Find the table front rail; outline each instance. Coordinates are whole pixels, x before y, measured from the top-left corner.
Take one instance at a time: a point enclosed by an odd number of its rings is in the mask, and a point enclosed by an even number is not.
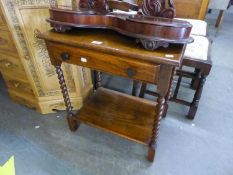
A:
[[[60,64],[64,62],[81,66],[108,73],[136,80],[139,80],[155,84],[157,83],[157,79],[160,69],[160,65],[157,65],[131,59],[103,53],[75,47],[60,44],[51,42],[48,42],[47,45],[51,60],[54,65]]]

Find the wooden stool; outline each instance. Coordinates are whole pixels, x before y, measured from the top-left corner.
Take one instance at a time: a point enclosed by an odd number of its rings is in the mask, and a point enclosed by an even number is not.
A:
[[[202,36],[193,35],[192,37],[194,38],[194,43],[187,45],[182,64],[182,67],[176,71],[176,75],[178,76],[178,81],[177,81],[173,95],[171,93],[167,95],[167,99],[165,100],[170,100],[180,104],[182,104],[190,107],[187,117],[187,118],[192,119],[194,119],[196,113],[198,108],[199,100],[200,100],[204,84],[205,84],[206,78],[209,75],[212,65],[209,52],[210,52],[210,43],[208,39],[206,37]],[[177,98],[181,83],[183,77],[191,78],[192,79],[191,84],[191,88],[196,91],[192,101],[193,102],[189,102],[182,99]],[[145,94],[156,96],[156,92],[151,91],[147,89],[147,85],[146,83],[142,83],[142,85],[139,96],[143,98]],[[192,72],[183,69],[183,66],[193,67],[196,70]],[[135,83],[134,81],[132,94],[136,96],[136,81]],[[165,117],[166,113],[167,107],[165,107],[165,113],[164,111]]]

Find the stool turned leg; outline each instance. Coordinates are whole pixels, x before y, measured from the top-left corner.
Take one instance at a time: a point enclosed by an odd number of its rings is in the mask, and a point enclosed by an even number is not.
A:
[[[133,81],[133,85],[132,92],[132,96],[136,96],[137,94],[136,93],[138,81],[134,80]]]
[[[200,69],[195,69],[195,78],[192,79],[191,84],[191,88],[194,90],[196,90],[199,84],[200,78],[200,73],[201,73]]]
[[[177,98],[179,91],[182,80],[182,76],[180,74],[178,78],[178,79],[174,93],[173,98],[173,99],[177,99]]]
[[[216,22],[215,27],[218,28],[219,28],[223,20],[225,12],[224,10],[220,10],[219,15]]]
[[[55,66],[56,68],[56,72],[58,76],[60,87],[63,95],[64,101],[66,107],[67,115],[67,119],[68,125],[71,131],[73,131],[73,132],[77,130],[79,125],[79,123],[75,120],[74,119],[74,114],[72,112],[72,108],[71,103],[68,92],[64,77],[63,72],[61,68],[61,65],[57,65]]]
[[[147,159],[152,162],[154,161],[155,156],[155,152],[157,144],[158,135],[159,135],[160,122],[163,115],[164,110],[165,98],[166,97],[159,96],[157,100],[158,103],[157,108],[157,112],[158,116],[156,117],[155,118],[153,124],[152,134],[148,149],[148,154]]]
[[[155,157],[155,148],[149,146],[148,149],[148,153],[147,160],[151,162],[153,162]]]
[[[139,95],[140,98],[144,98],[146,89],[147,87],[147,83],[142,83],[141,88]]]
[[[195,115],[197,111],[199,103],[203,89],[206,79],[206,75],[201,74],[201,76],[199,84],[196,91],[192,102],[190,107],[189,112],[187,116],[187,118],[193,120],[195,117]]]

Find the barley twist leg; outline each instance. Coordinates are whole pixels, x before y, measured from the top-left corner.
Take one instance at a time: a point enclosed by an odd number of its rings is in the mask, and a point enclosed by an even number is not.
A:
[[[171,98],[172,97],[172,93],[174,86],[173,81],[175,78],[176,73],[176,69],[174,67],[172,74],[169,86],[168,94],[166,95],[165,100],[164,109],[162,117],[165,118],[168,110],[168,102]]]
[[[160,122],[163,115],[164,110],[165,98],[166,97],[159,96],[157,100],[158,103],[156,111],[157,109],[157,115],[155,117],[153,124],[152,134],[151,137],[148,150],[148,157],[147,157],[149,161],[153,162],[154,160],[155,155],[155,151],[157,144],[158,135],[159,135]]]
[[[77,130],[79,125],[77,121],[75,120],[74,119],[74,114],[72,112],[72,107],[70,99],[68,92],[68,91],[65,81],[63,72],[61,68],[61,65],[57,65],[55,66],[56,68],[56,72],[58,76],[60,87],[63,95],[64,101],[66,107],[67,115],[67,119],[68,125],[71,131],[75,131]]]

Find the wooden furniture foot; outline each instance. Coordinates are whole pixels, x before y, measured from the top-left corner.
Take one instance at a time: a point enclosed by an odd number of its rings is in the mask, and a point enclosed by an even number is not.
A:
[[[153,162],[155,157],[155,149],[152,147],[148,147],[148,153],[147,157],[148,161]]]
[[[75,132],[78,128],[80,124],[80,123],[73,119],[75,117],[71,116],[68,116],[67,118],[67,122],[70,130],[73,132]]]
[[[162,118],[165,118],[167,114],[168,108],[168,102],[169,101],[165,102],[164,107]]]
[[[196,91],[192,102],[190,107],[189,112],[187,116],[187,118],[193,120],[197,111],[199,103],[202,93],[203,89],[206,79],[206,75],[203,75],[202,73],[201,77],[198,87]]]
[[[225,12],[225,10],[220,10],[218,18],[215,25],[216,28],[219,28],[223,20]]]

